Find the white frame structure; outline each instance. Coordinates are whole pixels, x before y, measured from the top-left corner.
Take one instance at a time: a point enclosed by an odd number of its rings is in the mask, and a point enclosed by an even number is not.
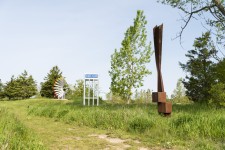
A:
[[[90,102],[92,99],[92,104],[94,107],[95,103],[95,98],[97,101],[97,107],[99,104],[99,83],[98,74],[85,74],[84,82],[84,86],[83,101],[83,105],[86,105],[86,99],[89,107],[90,106]],[[88,92],[86,97],[86,94],[86,88]],[[92,97],[91,94],[91,89],[92,91]]]

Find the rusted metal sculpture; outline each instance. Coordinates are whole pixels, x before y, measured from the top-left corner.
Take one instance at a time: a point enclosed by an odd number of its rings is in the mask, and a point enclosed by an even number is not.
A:
[[[153,29],[154,40],[155,54],[156,63],[157,71],[158,78],[157,85],[158,92],[153,92],[152,94],[152,98],[153,102],[157,102],[158,104],[158,112],[164,114],[165,116],[169,116],[171,114],[172,110],[172,104],[170,102],[166,102],[166,92],[164,92],[164,87],[163,82],[161,69],[162,51],[162,42],[163,24],[159,26],[155,26]]]

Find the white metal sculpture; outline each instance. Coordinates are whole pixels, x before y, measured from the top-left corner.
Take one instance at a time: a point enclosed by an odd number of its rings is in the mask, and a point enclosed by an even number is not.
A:
[[[92,105],[95,105],[95,99],[97,102],[97,107],[99,104],[99,85],[98,74],[85,74],[84,85],[83,103],[83,105],[86,105],[86,99],[88,103],[88,107],[90,104],[91,99],[92,101]]]
[[[66,82],[64,78],[65,77],[61,77],[56,80],[53,88],[55,96],[59,99],[65,99],[65,97],[66,91],[64,89]]]

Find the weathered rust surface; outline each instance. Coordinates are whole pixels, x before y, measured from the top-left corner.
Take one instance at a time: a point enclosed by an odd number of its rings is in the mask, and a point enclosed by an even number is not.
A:
[[[162,52],[162,39],[163,25],[159,25],[161,26],[156,26],[153,28],[154,38],[155,54],[156,65],[157,69],[158,77],[158,92],[164,92],[164,88],[162,76],[161,69]]]
[[[162,102],[158,103],[158,111],[159,113],[170,114],[172,111],[172,103],[168,102]]]
[[[155,102],[166,102],[166,92],[153,92],[152,95],[152,101]]]
[[[170,116],[170,115],[172,111],[172,103],[168,102],[166,102],[166,92],[164,92],[164,87],[162,75],[161,69],[162,53],[162,42],[163,28],[163,24],[159,26],[155,26],[153,29],[154,42],[155,52],[155,56],[157,72],[157,92],[153,92],[152,95],[152,101],[158,103],[158,111],[159,113],[163,113],[166,116]]]

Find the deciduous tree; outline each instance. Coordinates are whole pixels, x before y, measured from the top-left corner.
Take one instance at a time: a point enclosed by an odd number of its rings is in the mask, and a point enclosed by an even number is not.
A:
[[[188,103],[190,102],[188,98],[185,93],[185,91],[186,91],[184,86],[182,82],[183,79],[181,78],[179,78],[177,82],[176,87],[173,92],[172,96],[171,94],[171,99],[173,103]]]
[[[123,99],[127,100],[127,103],[129,103],[131,99],[132,94],[132,90],[135,88],[140,88],[138,87],[143,86],[143,78],[151,73],[148,69],[147,70],[146,64],[150,62],[151,51],[150,42],[147,42],[147,35],[146,26],[147,22],[144,15],[144,12],[138,9],[136,18],[134,20],[134,24],[128,28],[125,34],[125,36],[122,42],[122,46],[119,50],[115,50],[114,54],[111,55],[111,69],[109,72],[111,79],[111,85],[110,89],[113,94],[121,96]]]
[[[0,99],[4,98],[3,88],[3,84],[0,78]]]
[[[181,28],[181,30],[178,35],[181,39],[182,34],[184,30],[192,19],[196,19],[204,22],[206,23],[203,23],[205,28],[208,28],[208,30],[213,30],[217,38],[218,43],[224,45],[225,47],[225,1],[223,0],[159,0],[158,1],[164,3],[162,4],[167,4],[173,6],[171,7],[177,8],[182,11],[185,15],[182,19],[184,21],[184,25]]]

